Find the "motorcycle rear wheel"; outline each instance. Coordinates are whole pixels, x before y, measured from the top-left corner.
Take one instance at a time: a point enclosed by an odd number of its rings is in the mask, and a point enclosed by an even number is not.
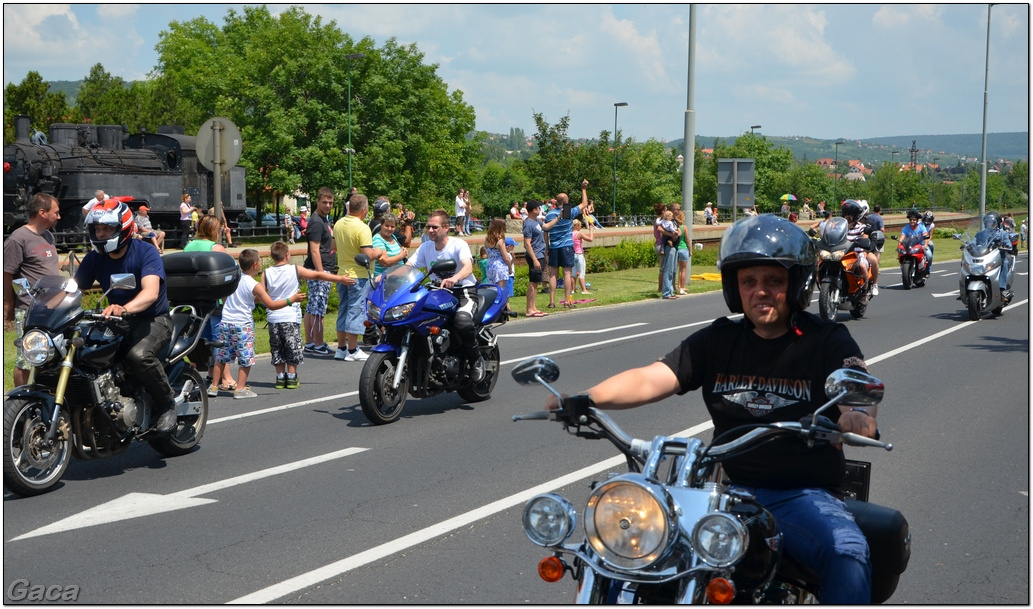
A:
[[[68,414],[62,407],[58,422],[58,433],[53,446],[46,447],[44,443],[50,412],[48,405],[37,399],[14,399],[5,399],[3,429],[3,481],[6,488],[23,497],[40,495],[51,491],[66,471],[71,459],[71,447],[68,436],[70,432]]]
[[[408,365],[404,371],[397,389],[393,387],[394,378],[398,361],[395,353],[373,352],[367,359],[360,374],[359,385],[360,406],[367,419],[375,425],[388,424],[398,419],[403,410],[407,400],[410,383]]]
[[[908,259],[901,263],[900,267],[902,275],[903,286],[905,290],[910,290],[912,286],[913,272],[914,264],[913,260]]]
[[[983,307],[984,295],[978,291],[971,291],[966,294],[966,302],[970,321],[980,321],[981,313]]]
[[[485,375],[481,382],[476,384],[469,383],[458,389],[457,393],[468,403],[480,402],[489,399],[499,376],[500,368],[500,351],[496,344],[487,355],[482,355],[485,365]]]
[[[839,289],[831,283],[821,283],[819,290],[819,308],[820,316],[827,321],[834,322],[836,319],[838,311]]]
[[[148,443],[158,452],[166,457],[180,456],[189,453],[199,442],[205,431],[209,411],[209,407],[206,384],[198,371],[192,368],[187,368],[184,372],[180,381],[173,386],[174,393],[178,394],[188,380],[193,382],[193,388],[186,397],[186,401],[193,403],[200,402],[200,413],[196,415],[178,417],[176,428],[169,434],[147,438]]]

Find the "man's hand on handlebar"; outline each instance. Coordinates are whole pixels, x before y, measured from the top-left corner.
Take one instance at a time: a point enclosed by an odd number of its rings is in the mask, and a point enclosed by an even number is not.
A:
[[[110,304],[102,311],[102,315],[110,317],[120,317],[127,314],[128,312],[125,306],[117,304]]]

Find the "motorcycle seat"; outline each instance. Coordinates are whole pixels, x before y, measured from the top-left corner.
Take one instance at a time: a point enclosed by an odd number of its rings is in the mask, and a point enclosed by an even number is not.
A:
[[[188,306],[177,306],[171,314],[172,332],[168,345],[163,350],[161,355],[162,359],[172,359],[174,355],[182,353],[191,347],[197,331],[197,326],[202,319],[195,315],[193,308]]]
[[[481,284],[476,287],[476,293],[478,304],[473,317],[478,326],[483,325],[485,321],[485,314],[498,296],[500,288],[496,285],[490,284]]]

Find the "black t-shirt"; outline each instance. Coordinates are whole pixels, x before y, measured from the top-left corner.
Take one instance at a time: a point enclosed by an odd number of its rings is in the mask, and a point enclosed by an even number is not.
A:
[[[843,324],[824,322],[812,313],[798,313],[795,329],[776,339],[762,339],[745,322],[721,318],[685,339],[680,346],[660,359],[674,371],[680,382],[680,395],[699,387],[715,426],[714,437],[738,426],[765,422],[798,421],[826,402],[824,383],[829,373],[840,368],[866,369],[860,349]],[[725,473],[737,484],[769,488],[797,488],[836,487],[841,483],[845,468],[843,452],[827,445],[809,448],[799,439],[787,436],[775,439],[737,458],[724,460]],[[822,414],[834,421],[839,420],[839,407],[833,407]]]
[[[305,236],[309,242],[319,242],[319,249],[322,266],[322,271],[330,273],[337,273],[337,257],[332,254],[334,243],[332,230],[326,218],[318,214],[313,214],[309,221]],[[304,263],[305,268],[317,270],[310,253]]]

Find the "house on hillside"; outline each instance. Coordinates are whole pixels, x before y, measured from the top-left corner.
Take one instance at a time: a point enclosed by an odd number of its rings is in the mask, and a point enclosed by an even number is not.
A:
[[[831,170],[835,168],[836,163],[833,158],[821,158],[816,161],[816,164],[826,170]]]

